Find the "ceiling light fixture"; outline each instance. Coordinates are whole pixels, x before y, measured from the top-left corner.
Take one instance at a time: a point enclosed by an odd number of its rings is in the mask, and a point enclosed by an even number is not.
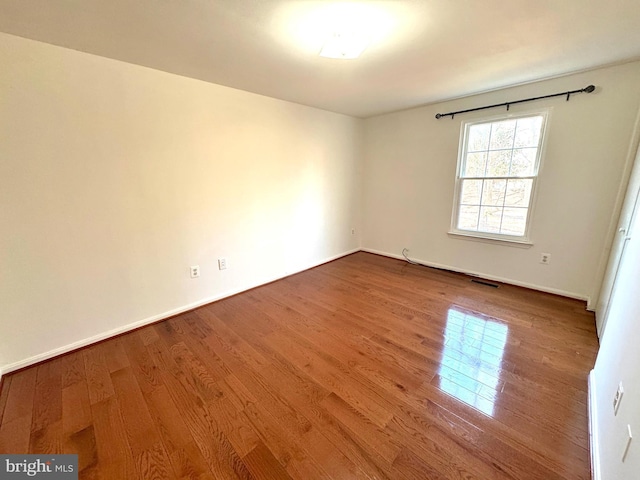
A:
[[[408,3],[396,0],[358,1],[349,1],[284,1],[274,17],[273,24],[283,44],[293,46],[296,52],[302,52],[305,56],[312,55],[328,58],[347,59],[357,58],[366,49],[372,53],[391,48],[405,42],[417,27],[413,25],[412,8],[408,8]]]
[[[354,59],[359,57],[369,44],[369,39],[367,35],[351,31],[344,31],[340,32],[335,32],[328,38],[319,54],[322,57],[338,59]]]

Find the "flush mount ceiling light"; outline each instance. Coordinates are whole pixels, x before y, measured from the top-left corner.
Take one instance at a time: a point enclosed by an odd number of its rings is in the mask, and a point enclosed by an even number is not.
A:
[[[414,17],[408,3],[395,0],[388,0],[348,2],[312,1],[302,2],[285,2],[275,15],[273,21],[274,29],[283,43],[306,56],[311,55],[328,58],[347,59],[357,58],[364,50],[376,50],[384,44],[386,48],[404,41],[413,28],[412,23]]]
[[[364,33],[350,32],[334,32],[329,38],[328,38],[319,54],[322,57],[338,59],[354,59],[359,57],[366,48],[369,42],[368,36]]]

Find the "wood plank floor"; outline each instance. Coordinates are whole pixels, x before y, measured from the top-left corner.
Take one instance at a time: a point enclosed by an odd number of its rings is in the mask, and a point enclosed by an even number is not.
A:
[[[361,252],[7,376],[0,394],[0,453],[78,453],[81,479],[385,479],[590,479],[587,416],[587,375],[598,351],[593,317],[581,302],[505,285],[495,288],[471,282],[469,277],[412,265],[404,262]]]

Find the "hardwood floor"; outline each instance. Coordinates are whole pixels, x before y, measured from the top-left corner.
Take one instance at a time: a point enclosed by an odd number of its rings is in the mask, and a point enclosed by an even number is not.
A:
[[[81,479],[350,479],[590,479],[587,416],[587,374],[594,364],[597,347],[594,319],[582,302],[505,285],[495,288],[471,282],[470,278],[361,252],[7,376],[0,394],[0,453],[78,453]]]

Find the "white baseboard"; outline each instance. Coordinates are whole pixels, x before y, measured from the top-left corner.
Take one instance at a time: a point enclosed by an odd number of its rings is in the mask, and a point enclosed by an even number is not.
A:
[[[522,287],[575,299],[581,300],[589,303],[589,297],[581,294],[566,291],[547,287],[520,281],[473,271],[447,265],[424,261],[420,259],[412,258],[412,260],[426,266],[450,271],[478,277],[503,283]],[[363,248],[360,250],[379,255],[407,261],[404,256],[367,248]]]
[[[599,442],[599,438],[597,416],[598,409],[597,408],[596,383],[594,370],[591,370],[588,379],[588,406],[589,434],[591,465],[591,476],[592,480],[601,480],[600,469]]]
[[[70,352],[107,339],[168,318],[202,306],[284,278],[351,254],[358,252],[361,248],[356,248],[346,252],[327,258],[296,271],[277,276],[262,282],[202,299],[198,301],[131,323],[55,349],[9,364],[0,367],[0,379],[2,374],[6,374]]]

